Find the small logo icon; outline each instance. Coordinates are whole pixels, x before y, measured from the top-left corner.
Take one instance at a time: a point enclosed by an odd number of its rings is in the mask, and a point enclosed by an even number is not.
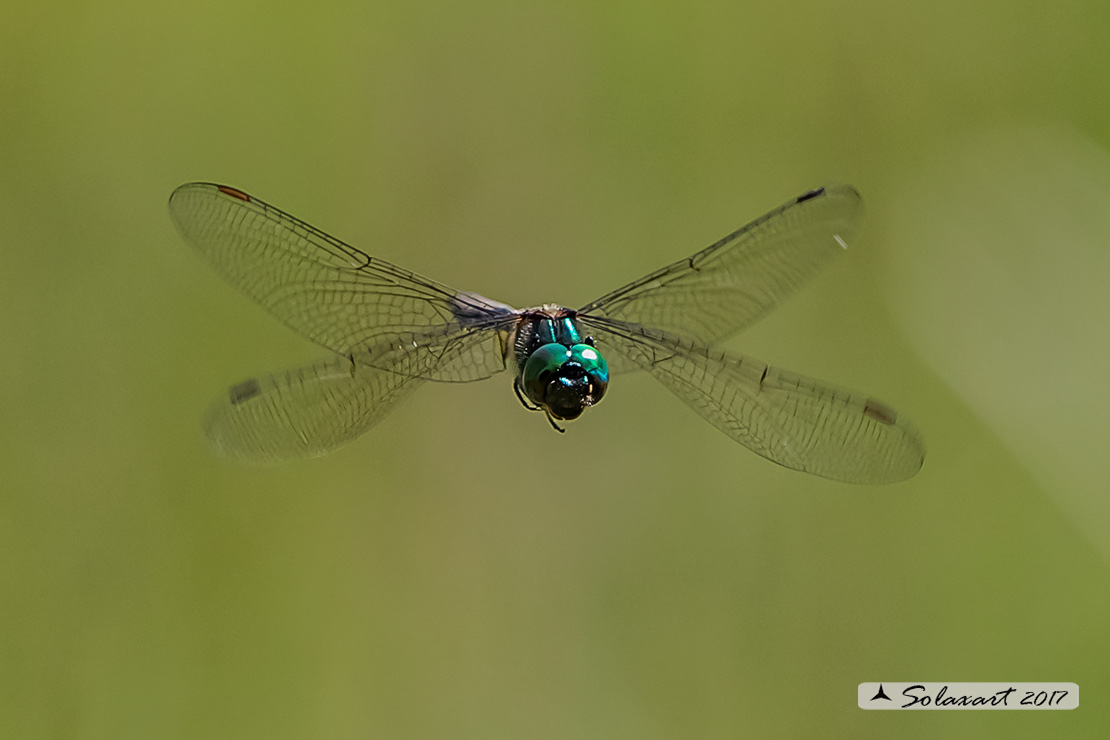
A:
[[[882,683],[880,683],[878,691],[871,699],[871,701],[882,699],[888,701],[892,701],[889,696],[888,697],[884,691]]]

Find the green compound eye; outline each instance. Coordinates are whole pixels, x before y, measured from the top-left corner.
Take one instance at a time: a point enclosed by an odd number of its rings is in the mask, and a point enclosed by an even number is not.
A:
[[[598,402],[606,391],[609,375],[607,363],[594,347],[584,344],[576,344],[569,348],[556,342],[540,346],[528,359],[522,372],[522,385],[525,393],[530,400],[546,410],[557,419],[574,419],[581,415],[585,408]]]
[[[571,357],[570,349],[560,344],[551,343],[539,347],[528,359],[522,373],[522,383],[525,393],[531,401],[541,406],[546,406],[545,400],[545,390],[547,386],[560,369]]]
[[[609,378],[609,371],[607,363],[603,356],[592,346],[585,344],[577,344],[570,347],[571,359],[579,362],[595,382],[599,382],[607,386]],[[598,395],[599,399],[604,390]]]

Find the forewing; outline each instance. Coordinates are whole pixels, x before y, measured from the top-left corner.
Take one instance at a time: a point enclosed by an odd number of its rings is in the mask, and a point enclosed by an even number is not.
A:
[[[850,186],[829,186],[804,194],[692,256],[666,266],[581,308],[578,313],[632,322],[691,338],[710,346],[743,329],[774,308],[797,287],[844,250],[860,214],[862,203],[858,192]]]
[[[366,254],[284,212],[232,187],[192,182],[173,191],[169,205],[172,218],[186,240],[197,248],[228,281],[252,298],[289,327],[322,346],[344,355],[357,354],[402,336],[440,335],[511,316],[512,308],[471,293],[462,293]]]
[[[750,358],[729,355],[675,336],[637,325],[582,318],[582,322],[594,336],[598,347],[607,358],[614,354],[635,367],[645,370],[721,431],[758,454],[788,468],[846,482],[874,484],[896,482],[913,476],[921,466],[925,455],[922,439],[910,422],[880,401],[776,368]]]
[[[346,358],[338,358],[302,368],[249,380],[232,387],[225,396],[212,404],[204,425],[207,436],[219,454],[254,462],[273,462],[289,459],[322,455],[362,435],[421,383],[421,379],[367,366],[359,367]]]

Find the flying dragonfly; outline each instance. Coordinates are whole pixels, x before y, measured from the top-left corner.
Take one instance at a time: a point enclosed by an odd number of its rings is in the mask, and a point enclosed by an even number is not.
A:
[[[859,483],[889,483],[912,477],[923,464],[924,446],[914,426],[881,401],[712,347],[768,313],[799,285],[844,250],[862,209],[860,195],[851,186],[830,186],[809,191],[706,248],[573,310],[553,303],[520,310],[471,292],[458,291],[365,253],[234,187],[194,182],[175,189],[169,200],[170,213],[181,234],[230,282],[295,331],[335,354],[317,364],[239,383],[210,408],[204,427],[219,454],[258,462],[322,455],[364,434],[424,381],[469,383],[511,369],[515,393],[526,408],[543,414],[556,431],[604,398],[612,376],[625,371],[646,371],[722,432],[754,452],[785,467],[836,480]]]

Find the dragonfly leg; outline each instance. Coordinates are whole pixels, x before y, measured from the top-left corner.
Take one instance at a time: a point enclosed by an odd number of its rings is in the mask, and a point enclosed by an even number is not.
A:
[[[514,380],[513,387],[518,399],[527,410],[532,411],[536,411],[541,410],[539,406],[534,405],[527,400],[523,394],[520,387],[520,379],[519,377]]]
[[[523,394],[520,387],[520,378],[518,377],[513,384],[514,391],[522,404],[528,411],[537,411],[542,410],[540,406],[530,403]],[[560,433],[565,433],[565,429],[559,426],[550,412],[546,409],[542,409],[545,413],[547,419],[553,428]]]
[[[558,432],[562,434],[565,433],[566,430],[558,425],[551,413],[545,409],[545,414],[551,426]]]

